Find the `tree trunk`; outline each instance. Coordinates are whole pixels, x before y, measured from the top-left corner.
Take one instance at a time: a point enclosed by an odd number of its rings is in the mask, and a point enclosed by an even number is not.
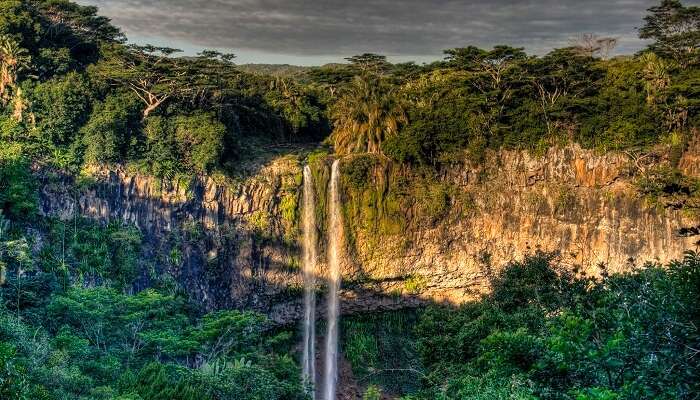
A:
[[[144,109],[143,114],[143,118],[144,120],[148,117],[150,113],[156,109],[159,105],[161,103],[153,103],[155,104],[150,104]]]

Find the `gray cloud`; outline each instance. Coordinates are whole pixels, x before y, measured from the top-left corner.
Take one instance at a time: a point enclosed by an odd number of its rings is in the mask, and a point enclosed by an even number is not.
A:
[[[163,42],[171,41],[195,48],[212,47],[259,53],[282,54],[314,58],[346,56],[363,52],[377,52],[407,58],[439,57],[443,49],[471,44],[485,46],[503,43],[525,47],[529,52],[540,53],[566,45],[579,34],[587,32],[618,37],[620,41],[619,52],[630,52],[642,47],[635,28],[641,24],[646,9],[657,2],[651,0],[404,0],[157,0],[83,0],[79,3],[96,5],[133,39],[156,38]]]

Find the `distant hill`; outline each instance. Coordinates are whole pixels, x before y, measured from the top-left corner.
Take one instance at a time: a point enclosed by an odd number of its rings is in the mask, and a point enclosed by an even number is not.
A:
[[[318,66],[301,66],[286,64],[243,64],[237,65],[237,68],[242,71],[253,74],[267,75],[283,77],[298,77],[307,73],[315,68],[323,68],[334,69],[345,65],[347,64],[335,63],[331,63]]]
[[[283,77],[292,77],[302,75],[314,67],[299,66],[286,64],[242,64],[237,66],[242,71],[255,74],[269,75]]]

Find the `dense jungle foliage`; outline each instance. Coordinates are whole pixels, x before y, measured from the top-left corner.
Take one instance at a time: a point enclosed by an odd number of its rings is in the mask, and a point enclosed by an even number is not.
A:
[[[666,0],[650,9],[639,35],[652,41],[648,48],[633,56],[609,57],[617,40],[588,34],[566,47],[542,56],[530,56],[521,49],[502,45],[486,50],[471,46],[445,50],[446,59],[430,64],[390,64],[383,55],[365,54],[348,58],[348,63],[278,72],[273,75],[257,74],[254,67],[237,69],[234,55],[205,50],[196,56],[178,56],[176,49],[128,44],[124,36],[92,7],[83,7],[64,0],[19,1],[5,0],[0,3],[0,57],[2,72],[0,83],[0,141],[21,145],[21,153],[57,167],[78,171],[85,163],[124,163],[162,177],[219,170],[233,174],[240,160],[272,144],[322,141],[325,137],[339,155],[354,152],[382,153],[397,161],[434,166],[467,156],[480,160],[486,149],[504,146],[541,151],[552,145],[571,141],[600,149],[647,149],[659,143],[682,149],[697,123],[700,82],[698,47],[698,7],[686,7],[676,0]]]
[[[3,166],[2,204],[11,219],[0,213],[0,399],[116,399],[127,400],[150,399],[172,400],[229,399],[305,399],[297,363],[291,350],[296,342],[293,330],[282,330],[272,325],[265,316],[253,312],[228,310],[208,313],[190,301],[171,276],[146,271],[153,285],[150,289],[134,292],[133,285],[138,276],[137,257],[141,253],[142,235],[136,227],[115,222],[104,225],[77,216],[66,221],[38,216],[37,182],[26,164],[12,162]]]
[[[375,53],[349,57],[348,63],[261,74],[254,68],[237,68],[232,55],[207,50],[195,56],[178,56],[176,49],[132,45],[98,10],[65,0],[0,0],[0,331],[0,399],[217,399],[304,399],[294,352],[294,331],[276,328],[262,315],[244,311],[206,312],[190,302],[172,277],[152,276],[153,288],[136,292],[133,284],[140,274],[135,261],[143,238],[136,227],[114,223],[103,225],[77,217],[67,222],[39,215],[35,169],[61,170],[79,176],[89,164],[120,164],[165,179],[194,174],[238,174],[244,161],[278,146],[328,144],[338,154],[369,152],[428,172],[466,156],[478,163],[489,150],[505,147],[539,151],[569,141],[600,150],[624,150],[633,155],[660,147],[672,150],[668,169],[644,177],[641,188],[651,194],[682,190],[685,195],[700,195],[700,184],[675,170],[675,158],[697,132],[700,101],[700,9],[669,0],[650,8],[639,34],[651,44],[637,55],[609,57],[615,39],[586,35],[568,47],[537,57],[506,45],[487,49],[468,47],[445,50],[446,59],[427,65],[393,64]],[[383,391],[409,396],[405,399],[628,399],[633,398],[698,399],[700,260],[691,252],[686,258],[664,268],[650,265],[633,274],[604,276],[601,280],[566,274],[549,255],[536,255],[492,277],[493,293],[481,301],[455,309],[436,306],[404,314],[350,318],[345,324],[344,352],[373,400]]]
[[[640,267],[633,273],[607,274],[603,268],[601,278],[592,278],[563,266],[550,254],[534,254],[523,261],[511,263],[489,278],[492,292],[481,300],[456,307],[437,305],[410,314],[405,311],[354,317],[344,321],[343,350],[361,381],[369,385],[365,399],[379,399],[382,391],[386,394],[406,394],[402,400],[465,399],[565,399],[588,400],[647,399],[697,399],[700,392],[700,333],[698,329],[700,310],[697,301],[700,291],[700,255],[690,251],[684,259],[665,266],[649,264]]]

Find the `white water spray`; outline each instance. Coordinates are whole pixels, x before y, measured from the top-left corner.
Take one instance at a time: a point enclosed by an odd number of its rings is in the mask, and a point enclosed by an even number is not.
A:
[[[316,307],[315,290],[315,268],[317,260],[317,239],[315,209],[315,196],[310,166],[305,166],[303,170],[303,209],[302,219],[303,241],[303,261],[304,299],[304,335],[302,369],[302,380],[305,387],[309,388],[311,397],[315,400],[315,380],[316,376],[315,365],[315,311]]]
[[[328,310],[325,357],[325,380],[323,400],[335,400],[338,375],[338,361],[339,311],[339,301],[338,294],[340,286],[340,264],[343,248],[343,229],[339,191],[339,161],[335,160],[332,165],[329,195],[329,202],[328,253],[329,275]]]

